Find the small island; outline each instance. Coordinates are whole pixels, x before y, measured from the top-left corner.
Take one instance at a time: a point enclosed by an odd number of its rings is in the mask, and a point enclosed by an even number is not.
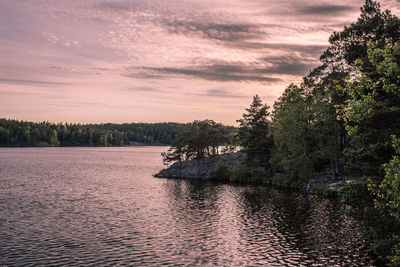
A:
[[[163,161],[168,167],[153,176],[163,178],[212,180],[223,180],[237,182],[265,183],[300,189],[310,192],[322,193],[327,195],[334,194],[344,186],[352,182],[362,182],[362,177],[358,174],[348,174],[344,172],[340,174],[326,164],[322,169],[313,168],[296,170],[292,173],[287,173],[282,169],[270,162],[276,152],[272,133],[270,132],[269,107],[263,103],[260,97],[256,95],[240,121],[240,126],[237,131],[227,133],[223,125],[216,123],[212,120],[196,121],[173,142],[168,151],[162,153]],[[307,160],[300,156],[298,160],[303,160],[306,168]]]

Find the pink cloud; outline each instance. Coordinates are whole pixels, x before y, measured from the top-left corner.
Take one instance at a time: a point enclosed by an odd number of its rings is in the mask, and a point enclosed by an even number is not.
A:
[[[108,1],[104,0],[70,1],[33,0],[28,1],[2,0],[0,6],[0,110],[2,116],[18,119],[83,122],[172,121],[191,121],[195,119],[209,118],[229,124],[234,124],[251,100],[252,95],[260,94],[268,104],[272,105],[288,83],[300,81],[302,76],[318,64],[318,57],[328,44],[328,37],[333,30],[339,30],[346,24],[356,20],[363,1],[318,1],[308,0],[296,1],[232,0],[228,5],[226,1],[128,0]],[[394,13],[399,12],[399,3],[394,0],[386,0],[382,2],[382,8],[391,8]]]

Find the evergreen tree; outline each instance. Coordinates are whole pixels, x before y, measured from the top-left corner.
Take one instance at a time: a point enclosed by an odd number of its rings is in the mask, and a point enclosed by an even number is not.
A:
[[[383,49],[377,48],[371,42],[368,52],[368,59],[372,65],[366,73],[360,66],[361,78],[351,82],[344,88],[349,96],[344,105],[341,106],[340,110],[345,121],[347,129],[352,138],[352,143],[347,149],[347,155],[351,158],[350,167],[363,174],[380,175],[384,172],[380,166],[384,163],[389,161],[394,152],[390,140],[391,135],[400,135],[400,48],[400,44],[390,45]]]
[[[172,145],[170,147],[167,152],[162,152],[161,155],[163,157],[163,161],[164,165],[168,165],[172,162],[174,162],[178,161],[180,165],[181,168],[182,164],[182,160],[184,160],[187,150],[187,145],[185,145],[185,143],[184,138],[181,137],[174,141]]]
[[[195,120],[186,131],[182,132],[180,136],[175,140],[167,152],[162,153],[164,164],[168,164],[171,162],[178,161],[180,162],[184,159],[193,159],[199,162],[208,158],[217,156],[219,153],[219,146],[227,143],[228,139],[224,126],[211,120],[205,120],[201,121]]]
[[[268,117],[270,115],[269,110],[269,106],[263,104],[261,98],[257,95],[255,95],[249,108],[246,108],[246,113],[244,113],[242,119],[237,120],[240,124],[238,132],[238,140],[243,149],[247,154],[247,163],[250,165],[259,165],[270,169],[270,165],[269,161],[271,157],[273,148],[273,140],[270,133]]]
[[[312,168],[312,164],[309,156],[310,150],[308,140],[310,136],[310,129],[308,121],[309,117],[307,113],[308,108],[305,98],[305,92],[301,87],[291,84],[285,90],[281,97],[274,103],[273,122],[273,134],[276,150],[271,161],[277,169],[281,169],[295,178],[307,178]]]
[[[384,164],[385,176],[381,183],[377,184],[370,183],[370,189],[374,194],[376,196],[375,203],[376,208],[384,210],[387,209],[391,216],[393,216],[400,224],[400,156],[400,139],[392,135],[393,147],[396,153],[388,163]]]
[[[52,131],[51,129],[49,141],[49,145],[54,146],[59,146],[60,144],[60,143],[57,137],[57,132],[54,128]]]

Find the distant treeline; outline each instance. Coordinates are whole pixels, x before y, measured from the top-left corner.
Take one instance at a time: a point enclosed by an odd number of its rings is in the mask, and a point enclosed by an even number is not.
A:
[[[115,124],[111,123],[101,124],[91,124],[86,126],[94,130],[102,131],[119,132],[125,134],[127,142],[136,142],[146,144],[171,144],[179,135],[182,132],[188,128],[190,124],[188,123],[178,123],[169,122],[165,123],[131,123]]]
[[[134,144],[159,145],[170,145],[182,132],[190,127],[191,123],[135,123],[113,124],[109,123],[105,124],[75,124],[42,122],[38,123],[1,118],[0,121],[0,146],[118,146]],[[235,128],[230,126],[222,126],[227,130],[226,133],[229,134],[235,131]]]

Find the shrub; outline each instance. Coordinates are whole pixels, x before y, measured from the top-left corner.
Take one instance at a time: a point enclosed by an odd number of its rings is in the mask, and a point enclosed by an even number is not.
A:
[[[228,179],[232,182],[250,182],[252,176],[248,167],[244,165],[237,165],[239,166],[234,166],[231,171],[230,179]]]
[[[217,180],[228,179],[226,180],[230,179],[231,174],[229,165],[223,160],[221,159],[219,159],[212,167],[210,171],[210,174],[213,179],[219,179]]]

